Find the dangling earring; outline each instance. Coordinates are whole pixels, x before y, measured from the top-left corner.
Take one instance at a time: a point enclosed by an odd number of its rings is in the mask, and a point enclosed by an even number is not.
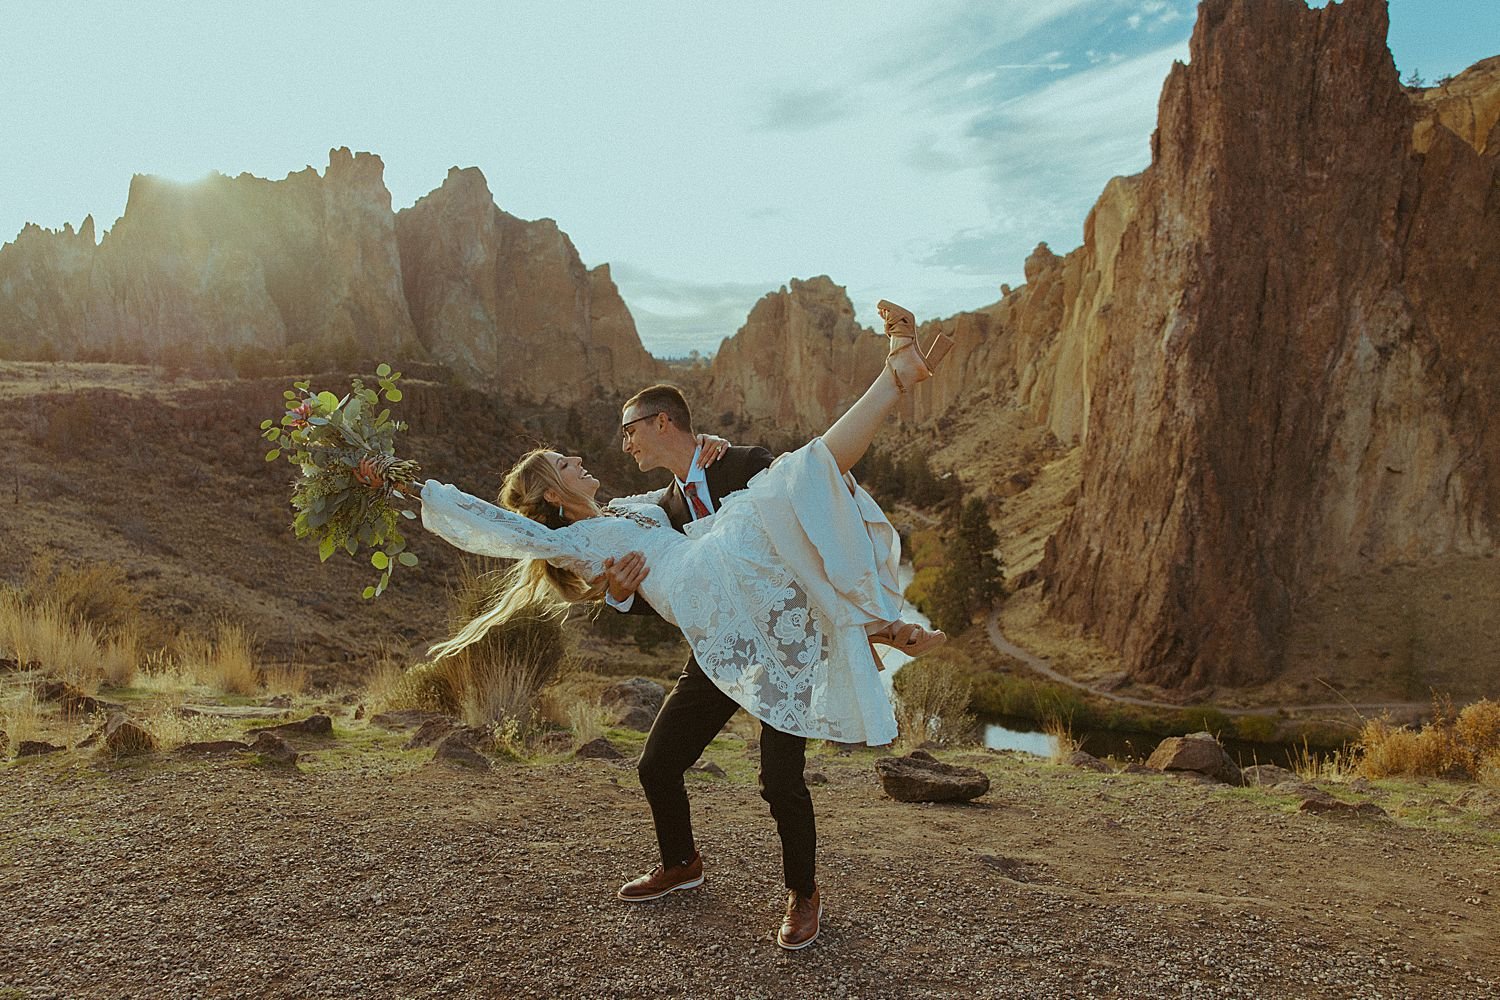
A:
[[[557,509],[559,519],[564,519],[565,517],[564,508],[560,503]]]

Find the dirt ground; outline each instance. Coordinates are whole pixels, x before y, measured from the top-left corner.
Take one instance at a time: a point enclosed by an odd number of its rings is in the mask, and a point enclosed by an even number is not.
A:
[[[1389,817],[1342,819],[1296,812],[1296,798],[1154,775],[1085,772],[1027,756],[974,750],[940,752],[941,759],[983,768],[993,788],[974,805],[911,805],[884,798],[872,766],[881,751],[814,744],[808,767],[828,778],[815,787],[825,919],[819,942],[801,953],[781,953],[771,936],[784,903],[775,830],[754,785],[755,743],[725,734],[706,753],[726,775],[689,774],[707,884],[646,905],[616,902],[617,885],[654,863],[649,816],[629,760],[642,738],[612,731],[624,761],[576,760],[564,751],[523,761],[498,758],[489,772],[453,769],[344,713],[332,738],[296,740],[303,757],[291,773],[239,760],[185,760],[169,755],[115,762],[75,749],[0,767],[0,998],[80,997],[1360,997],[1500,997],[1500,793],[1465,785],[1379,783],[1364,796],[1386,807]]]

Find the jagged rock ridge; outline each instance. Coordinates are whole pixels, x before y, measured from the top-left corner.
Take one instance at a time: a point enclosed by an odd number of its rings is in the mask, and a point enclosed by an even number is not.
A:
[[[567,236],[550,219],[527,223],[497,209],[478,170],[454,170],[442,187],[396,217],[378,156],[336,148],[323,175],[310,167],[278,181],[216,175],[189,185],[143,176],[133,178],[125,213],[96,248],[91,217],[77,233],[29,227],[0,250],[0,357],[161,362],[254,353],[318,363],[353,358],[435,356],[477,384],[573,398],[583,386],[617,390],[655,375],[658,366],[641,347],[632,319],[604,266],[586,270]]]

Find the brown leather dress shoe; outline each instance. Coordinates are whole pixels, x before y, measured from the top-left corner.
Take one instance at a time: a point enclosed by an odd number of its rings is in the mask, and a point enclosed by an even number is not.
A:
[[[816,887],[810,897],[793,890],[789,892],[786,914],[777,936],[777,944],[785,950],[797,950],[812,944],[818,935],[820,927],[821,907],[819,892]]]
[[[617,893],[618,899],[634,902],[646,901],[660,898],[673,891],[699,887],[704,881],[702,858],[700,854],[696,853],[691,860],[683,864],[668,867],[658,866],[651,872],[626,883]]]

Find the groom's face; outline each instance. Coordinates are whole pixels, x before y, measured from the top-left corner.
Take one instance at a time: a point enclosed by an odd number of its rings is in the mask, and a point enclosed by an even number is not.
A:
[[[622,449],[635,460],[641,472],[666,467],[666,436],[669,422],[665,415],[637,403],[624,409],[621,417]]]

